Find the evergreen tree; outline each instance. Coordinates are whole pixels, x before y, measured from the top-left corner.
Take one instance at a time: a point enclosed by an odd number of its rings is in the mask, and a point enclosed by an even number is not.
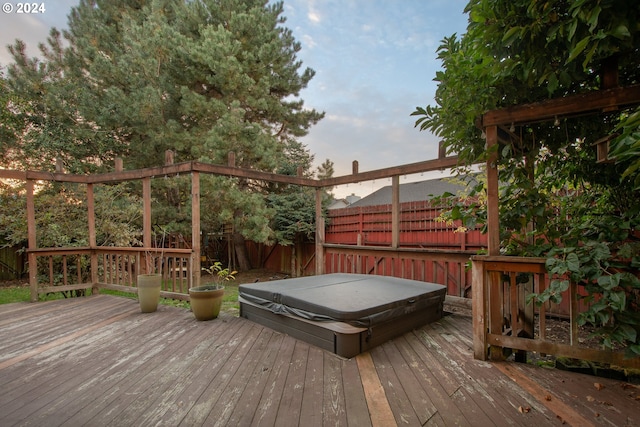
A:
[[[273,172],[287,159],[298,138],[323,117],[323,113],[305,108],[299,94],[314,76],[313,69],[303,69],[296,56],[300,46],[286,27],[282,2],[271,4],[265,0],[120,0],[82,0],[69,14],[69,29],[63,33],[69,47],[64,47],[59,33],[53,29],[47,46],[40,46],[45,56],[42,62],[27,59],[20,41],[11,48],[16,63],[9,70],[9,83],[14,91],[31,100],[37,111],[29,117],[42,123],[33,129],[35,140],[44,141],[25,154],[30,158],[40,158],[46,163],[54,153],[61,153],[69,170],[96,170],[110,158],[123,155],[127,169],[162,165],[166,149],[174,150],[176,161],[198,160],[224,164],[229,151],[236,152],[236,166]],[[270,214],[263,197],[264,186],[248,181],[211,178],[203,180],[203,229],[217,229],[221,222],[233,221],[238,244],[245,238],[268,242],[274,235],[268,226]],[[187,229],[182,219],[189,213],[183,202],[188,187],[181,182],[153,183],[159,216],[153,219],[174,230]],[[299,146],[305,160],[303,166],[309,171],[311,157],[306,148]],[[244,270],[250,266],[241,253],[239,267]]]

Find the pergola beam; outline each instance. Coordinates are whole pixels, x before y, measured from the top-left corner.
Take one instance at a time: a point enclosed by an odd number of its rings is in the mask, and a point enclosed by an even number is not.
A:
[[[357,183],[365,181],[388,178],[395,176],[412,174],[437,170],[441,170],[455,167],[459,165],[458,156],[445,157],[445,158],[429,160],[415,163],[392,167],[365,172],[360,172],[349,175],[323,179],[318,181],[320,187],[329,187],[346,184]]]
[[[595,91],[534,103],[519,105],[507,108],[489,111],[482,116],[481,127],[496,126],[522,125],[562,118],[615,110],[615,109],[640,103],[640,85],[631,85],[633,86],[619,87]]]
[[[0,169],[0,178],[7,179],[64,182],[86,184],[114,183],[158,177],[171,176],[196,172],[225,176],[319,188],[355,183],[372,180],[388,178],[395,176],[412,174],[437,170],[441,170],[458,166],[458,160],[456,156],[448,157],[381,169],[337,177],[321,179],[306,178],[299,176],[284,175],[231,166],[216,165],[193,161],[156,167],[125,171],[119,171],[88,175],[83,175],[41,171],[24,171]]]

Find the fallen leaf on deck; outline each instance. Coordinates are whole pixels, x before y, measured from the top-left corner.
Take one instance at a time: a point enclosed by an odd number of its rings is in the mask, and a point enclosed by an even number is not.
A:
[[[519,406],[519,412],[523,413],[527,413],[530,412],[531,408],[529,407],[527,407]]]
[[[605,388],[605,386],[600,383],[594,383],[594,387],[598,390],[601,390]]]
[[[596,401],[595,400],[595,398],[589,395],[585,398],[590,402]]]

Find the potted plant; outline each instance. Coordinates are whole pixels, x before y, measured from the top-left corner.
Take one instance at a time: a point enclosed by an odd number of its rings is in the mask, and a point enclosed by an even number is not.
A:
[[[137,275],[137,292],[141,313],[148,313],[155,312],[159,303],[162,280],[161,268],[164,249],[164,241],[165,231],[161,226],[162,238],[158,251],[158,244],[153,252],[149,250],[145,251],[145,260],[146,268],[145,272]],[[159,263],[156,263],[156,259],[159,259]]]
[[[202,321],[212,320],[218,317],[222,303],[225,289],[223,285],[224,281],[234,280],[236,272],[223,267],[221,261],[217,261],[207,268],[203,267],[202,270],[208,273],[210,277],[208,282],[200,286],[194,287],[189,289],[190,302],[192,311],[196,319]]]

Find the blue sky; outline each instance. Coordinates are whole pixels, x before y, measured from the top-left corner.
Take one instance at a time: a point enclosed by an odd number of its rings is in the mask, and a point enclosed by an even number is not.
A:
[[[437,138],[429,133],[419,131],[413,126],[415,119],[410,116],[415,107],[433,103],[436,85],[433,79],[440,66],[435,53],[441,39],[454,33],[464,34],[468,18],[463,12],[467,0],[284,0],[286,25],[303,47],[298,56],[304,66],[314,69],[317,73],[308,88],[300,94],[306,106],[325,112],[327,116],[302,140],[315,156],[317,165],[329,157],[334,163],[337,176],[351,173],[352,160],[359,160],[360,172],[431,159],[437,157]],[[26,42],[30,53],[37,54],[37,43],[46,40],[50,26],[66,27],[68,13],[78,0],[45,0],[45,14],[33,15],[0,12],[0,64],[5,65],[11,60],[5,46],[20,38]],[[353,193],[363,196],[388,183],[372,182],[336,188],[334,192],[338,197]],[[19,2],[8,0],[15,6]]]

